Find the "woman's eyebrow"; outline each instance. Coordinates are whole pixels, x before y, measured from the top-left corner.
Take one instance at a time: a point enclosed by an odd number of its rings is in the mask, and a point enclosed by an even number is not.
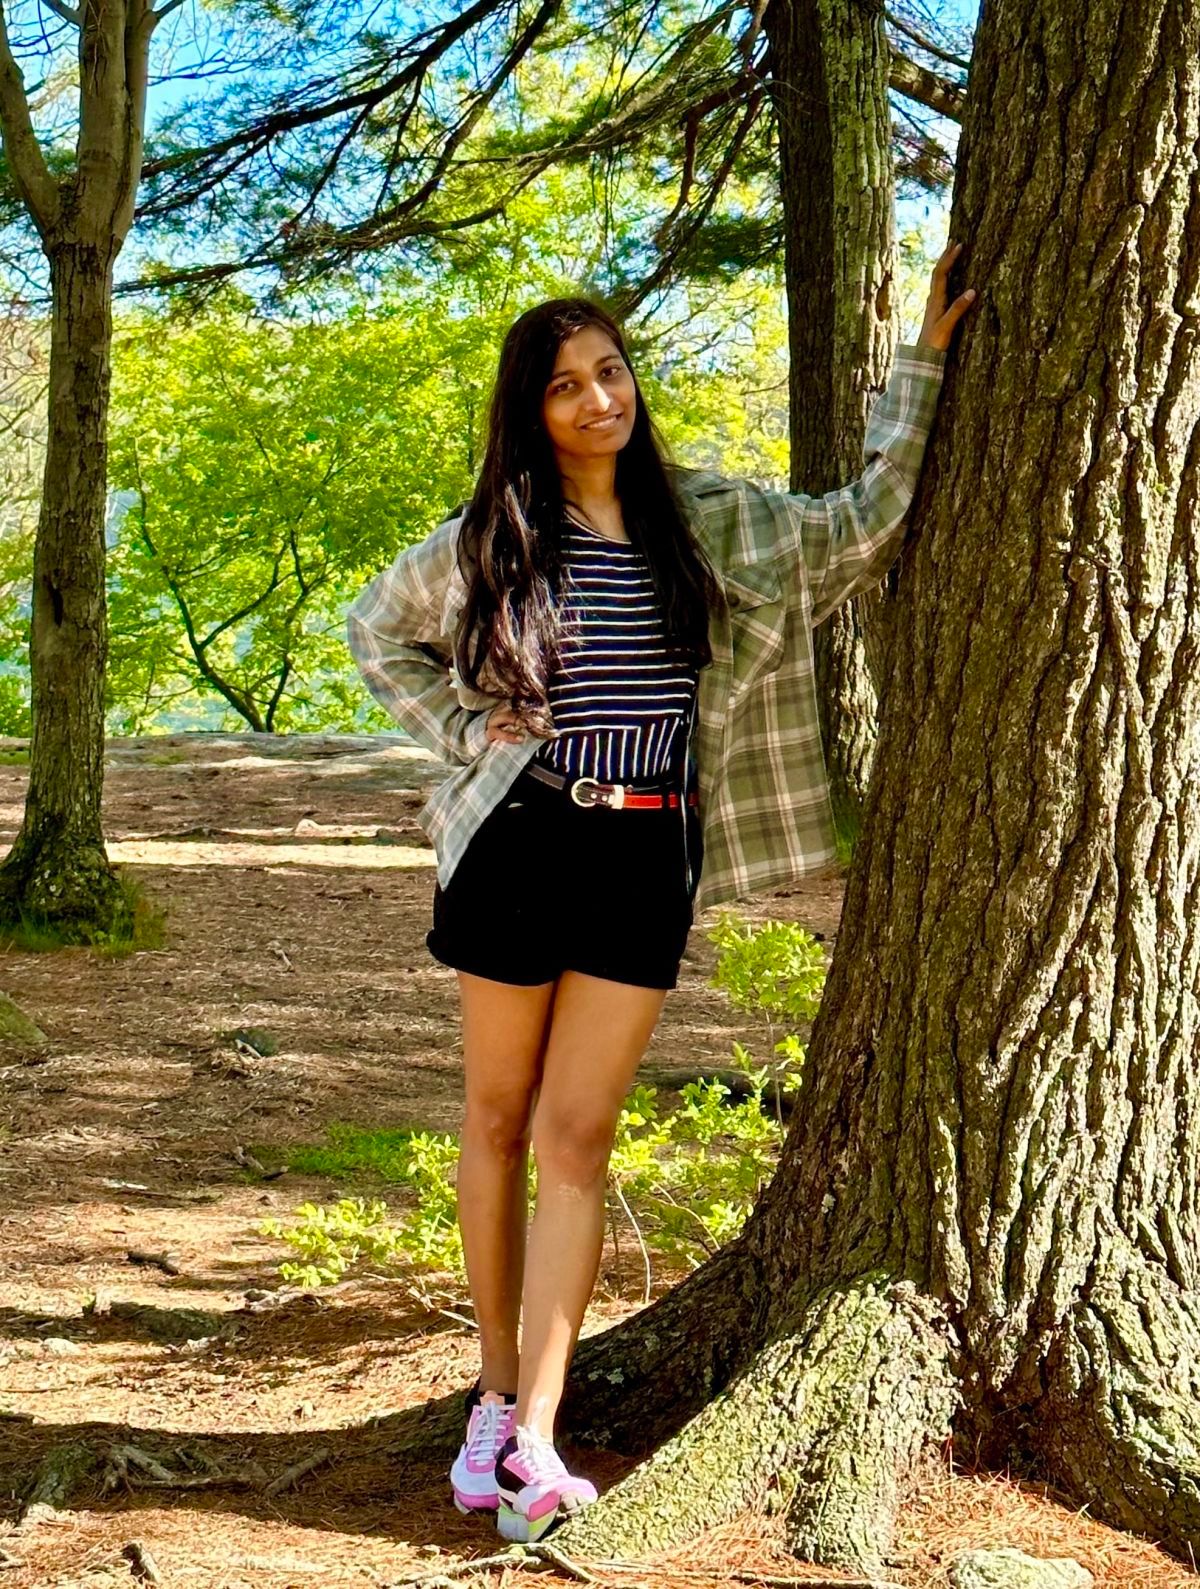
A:
[[[595,361],[594,367],[598,367],[611,361],[615,358],[620,358],[619,354],[614,351],[602,356]],[[568,368],[556,370],[549,379],[552,381],[566,375],[576,373],[573,368]]]

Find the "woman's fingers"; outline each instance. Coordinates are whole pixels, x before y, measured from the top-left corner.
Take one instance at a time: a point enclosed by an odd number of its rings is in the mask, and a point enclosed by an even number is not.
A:
[[[976,297],[975,289],[967,289],[954,300],[950,307],[938,316],[933,329],[937,336],[945,338],[947,344],[951,333],[959,320],[971,306]]]
[[[965,246],[962,242],[951,242],[943,252],[934,266],[924,323],[918,341],[943,351],[948,348],[951,334],[956,324],[977,299],[977,293],[972,287],[957,295],[948,308],[946,303],[948,274]]]
[[[940,314],[945,311],[948,274],[963,247],[962,242],[951,242],[935,264],[932,275],[931,298],[934,304],[936,313]]]
[[[940,289],[944,292],[947,278],[950,270],[961,252],[964,245],[960,242],[949,244],[935,264],[933,271],[933,279],[934,291]]]
[[[524,737],[524,732],[517,720],[514,710],[508,706],[499,706],[490,713],[487,726],[487,735],[490,740],[502,740],[508,742],[520,742]]]

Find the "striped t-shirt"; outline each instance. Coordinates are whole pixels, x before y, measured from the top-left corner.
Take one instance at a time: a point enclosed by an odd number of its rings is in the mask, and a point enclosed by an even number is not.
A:
[[[564,542],[563,627],[559,664],[548,684],[548,700],[558,736],[541,747],[535,759],[568,777],[593,777],[606,782],[648,781],[674,775],[682,768],[697,679],[696,668],[669,655],[661,609],[644,554],[628,543],[615,542],[568,517]]]

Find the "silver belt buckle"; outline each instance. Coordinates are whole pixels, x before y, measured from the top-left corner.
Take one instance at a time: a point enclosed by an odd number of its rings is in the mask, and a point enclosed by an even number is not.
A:
[[[625,791],[622,785],[608,786],[593,778],[580,778],[573,783],[570,790],[570,797],[577,806],[587,808],[599,805],[607,808],[620,809],[624,806]],[[588,794],[581,793],[586,786]],[[603,795],[599,793],[602,789],[607,792]]]

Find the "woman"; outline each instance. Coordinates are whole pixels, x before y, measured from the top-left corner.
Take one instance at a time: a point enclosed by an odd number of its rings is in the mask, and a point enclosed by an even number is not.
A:
[[[618,326],[586,299],[555,300],[525,312],[509,330],[502,351],[484,463],[472,502],[370,583],[349,611],[348,642],[370,690],[418,741],[459,769],[436,790],[421,816],[439,854],[430,951],[459,974],[466,1101],[458,1180],[459,1218],[481,1349],[481,1376],[466,1398],[467,1434],[450,1476],[459,1510],[496,1511],[504,1538],[530,1541],[597,1495],[588,1481],[570,1474],[553,1446],[554,1419],[601,1254],[607,1164],[619,1112],[679,967],[694,909],[791,880],[836,855],[818,726],[810,630],[844,601],[877,583],[898,554],[954,327],[975,297],[968,289],[946,309],[946,276],[962,245],[951,245],[936,265],[920,340],[897,350],[891,382],[870,413],[862,478],[816,499],[665,464]],[[536,1210],[526,1235],[526,1173],[530,1144],[539,1170]]]

